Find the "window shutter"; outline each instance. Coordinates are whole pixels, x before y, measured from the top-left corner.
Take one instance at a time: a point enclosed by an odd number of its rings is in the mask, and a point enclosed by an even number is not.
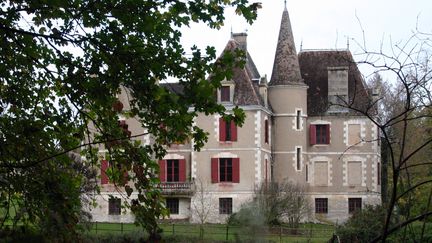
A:
[[[232,133],[231,141],[237,141],[237,127],[234,122],[235,121],[231,121],[230,126],[231,124],[231,135]]]
[[[108,161],[106,160],[102,160],[101,163],[101,184],[108,184],[109,180],[108,181],[108,176],[106,175],[106,171],[108,168]]]
[[[164,160],[159,160],[159,178],[161,182],[166,182],[166,161]]]
[[[240,178],[240,173],[239,158],[233,158],[232,161],[233,164],[231,165],[233,166],[232,173],[233,173],[232,176],[232,182],[235,183],[239,183],[240,179],[239,176]]]
[[[326,140],[327,144],[330,144],[330,125],[326,125]]]
[[[226,141],[226,133],[225,135],[226,129],[225,130],[226,123],[223,118],[219,118],[219,141]]]
[[[310,145],[312,145],[316,144],[316,125],[310,125],[309,134],[310,132],[309,136],[310,134]]]
[[[219,163],[218,158],[212,158],[211,161],[211,177],[212,183],[218,183],[219,181],[218,168],[219,170],[218,161]]]
[[[265,143],[268,143],[269,141],[269,131],[268,120],[265,120]]]
[[[184,159],[180,159],[179,162],[179,182],[185,182],[186,180],[186,160]]]

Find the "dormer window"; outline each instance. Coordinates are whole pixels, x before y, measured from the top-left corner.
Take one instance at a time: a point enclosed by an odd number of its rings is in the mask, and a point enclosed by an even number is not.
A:
[[[228,102],[232,101],[230,99],[231,95],[230,94],[230,86],[226,85],[227,86],[222,86],[220,90],[221,92],[221,102]]]
[[[348,112],[347,106],[348,100],[348,88],[349,68],[345,66],[343,67],[328,67],[328,96],[329,108],[328,112],[333,113]]]
[[[217,99],[219,103],[233,103],[234,96],[235,84],[232,80],[223,80],[221,83],[221,87],[218,89],[217,94]]]

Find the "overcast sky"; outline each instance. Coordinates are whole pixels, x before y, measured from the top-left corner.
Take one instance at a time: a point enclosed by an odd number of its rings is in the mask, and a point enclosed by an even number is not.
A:
[[[355,54],[360,52],[357,42],[361,44],[366,43],[367,50],[379,50],[382,42],[384,47],[390,47],[390,41],[396,43],[408,39],[417,27],[422,31],[432,33],[432,0],[427,0],[286,0],[297,49],[299,52],[301,43],[303,49],[324,49],[347,48],[347,38],[350,39],[350,50]],[[195,24],[188,28],[183,29],[183,43],[186,47],[195,44],[203,49],[208,44],[215,46],[219,55],[230,38],[231,29],[235,32],[248,32],[248,49],[261,75],[271,76],[272,67],[280,23],[284,5],[284,0],[261,0],[262,6],[258,13],[258,18],[252,25],[248,25],[241,17],[236,16],[233,9],[227,9],[225,26],[219,30],[211,30],[203,24]],[[362,28],[365,32],[365,41],[363,41]],[[363,72],[368,72],[369,69],[362,68]]]

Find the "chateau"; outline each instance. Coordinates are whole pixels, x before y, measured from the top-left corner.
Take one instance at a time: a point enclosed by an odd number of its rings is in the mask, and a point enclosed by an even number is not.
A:
[[[159,162],[161,186],[172,219],[183,219],[198,223],[197,211],[204,200],[210,212],[207,222],[224,222],[231,213],[238,211],[243,204],[253,199],[256,188],[263,183],[289,181],[303,185],[311,202],[313,217],[337,222],[345,221],[353,211],[366,205],[380,203],[381,188],[380,183],[380,149],[378,128],[365,116],[343,106],[348,103],[351,107],[361,110],[372,102],[374,98],[365,84],[349,50],[296,51],[288,12],[286,8],[283,12],[271,79],[260,75],[247,49],[247,37],[245,33],[233,34],[224,50],[243,49],[247,54],[246,65],[242,68],[235,68],[232,80],[225,80],[217,94],[218,101],[230,111],[236,105],[244,110],[246,117],[242,127],[226,122],[218,115],[207,116],[202,113],[194,122],[209,134],[208,142],[199,153],[193,150],[193,142],[168,146],[168,154]],[[101,179],[101,195],[97,197],[98,207],[92,210],[94,221],[133,221],[133,215],[121,212],[120,207],[123,199],[119,194],[118,199],[109,199],[109,195],[118,195],[102,174]],[[135,119],[123,119],[134,135],[143,129]],[[182,92],[182,87],[177,84],[167,83],[162,85],[172,92]],[[150,135],[141,139],[144,144],[149,144],[153,141]],[[123,104],[127,103],[126,97],[119,97]],[[106,166],[106,162],[102,162],[102,173]]]

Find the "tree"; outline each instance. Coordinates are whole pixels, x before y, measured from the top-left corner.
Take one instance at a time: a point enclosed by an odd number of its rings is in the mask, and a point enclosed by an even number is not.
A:
[[[360,108],[353,105],[354,101],[343,105],[368,117],[373,123],[377,125],[381,133],[383,144],[387,150],[389,172],[388,199],[385,203],[386,212],[382,220],[384,225],[381,234],[372,239],[373,243],[379,241],[385,242],[391,234],[396,232],[400,233],[401,241],[405,241],[409,238],[416,241],[424,241],[426,222],[432,213],[431,196],[432,185],[431,174],[431,152],[432,147],[431,124],[432,117],[431,108],[432,103],[431,94],[432,87],[431,64],[432,59],[430,34],[417,30],[406,42],[393,45],[390,53],[386,53],[382,50],[375,52],[371,51],[360,45],[362,49],[360,64],[366,64],[375,68],[377,73],[390,73],[393,78],[393,85],[383,85],[382,95],[379,99],[373,100],[367,105]],[[413,223],[419,221],[423,222],[421,233],[414,232]],[[383,108],[377,113],[376,107]],[[395,220],[398,224],[392,224]],[[418,200],[422,198],[427,200]]]
[[[34,1],[23,0],[19,1],[3,1],[0,5],[0,63],[0,168],[1,172],[0,197],[2,209],[10,209],[12,202],[19,202],[21,215],[4,214],[1,219],[4,223],[9,220],[27,221],[33,215],[41,215],[34,223],[38,226],[46,213],[42,210],[48,206],[42,198],[34,198],[39,206],[29,205],[29,199],[26,195],[35,196],[34,191],[42,192],[37,196],[46,197],[45,191],[40,189],[57,169],[70,166],[72,160],[67,156],[68,152],[79,149],[86,161],[96,167],[100,167],[96,145],[105,145],[111,166],[106,175],[120,187],[125,185],[121,178],[125,171],[133,171],[130,176],[135,188],[124,187],[129,196],[134,189],[140,194],[130,207],[137,217],[137,222],[145,227],[153,237],[158,231],[156,219],[166,214],[160,199],[160,192],[154,187],[159,180],[152,175],[158,168],[155,158],[160,158],[165,152],[163,145],[193,137],[197,150],[206,142],[206,132],[193,125],[193,120],[199,112],[221,114],[241,125],[244,114],[237,108],[232,115],[224,115],[225,108],[213,101],[213,93],[223,79],[232,77],[231,67],[244,63],[240,53],[226,53],[215,62],[215,48],[207,47],[205,51],[192,47],[190,58],[180,43],[180,26],[187,26],[192,22],[204,22],[211,28],[219,28],[223,25],[225,8],[233,7],[251,23],[255,18],[259,3],[249,4],[246,0],[186,1],[169,0],[165,1],[146,0],[130,1]],[[119,114],[128,117],[136,117],[144,128],[156,138],[157,143],[151,146],[144,146],[136,139],[144,134],[130,134],[117,124]],[[184,93],[180,94],[169,92],[157,84],[169,76],[177,78],[184,88]],[[122,86],[130,92],[130,109],[123,109],[117,98]],[[72,173],[66,172],[54,175],[61,181],[73,180]]]
[[[252,202],[243,205],[239,212],[233,215],[230,221],[248,225],[277,225],[283,222],[287,222],[291,228],[298,228],[301,221],[306,219],[310,216],[311,210],[311,206],[305,193],[305,189],[301,186],[287,181],[279,183],[262,184],[258,189],[255,197]]]
[[[197,218],[200,224],[200,238],[202,239],[204,235],[204,224],[207,223],[207,219],[212,216],[212,213],[217,205],[215,203],[215,199],[213,195],[209,190],[209,185],[202,178],[198,177],[196,180],[196,186],[195,195],[194,199],[192,203],[192,209],[193,217]]]

